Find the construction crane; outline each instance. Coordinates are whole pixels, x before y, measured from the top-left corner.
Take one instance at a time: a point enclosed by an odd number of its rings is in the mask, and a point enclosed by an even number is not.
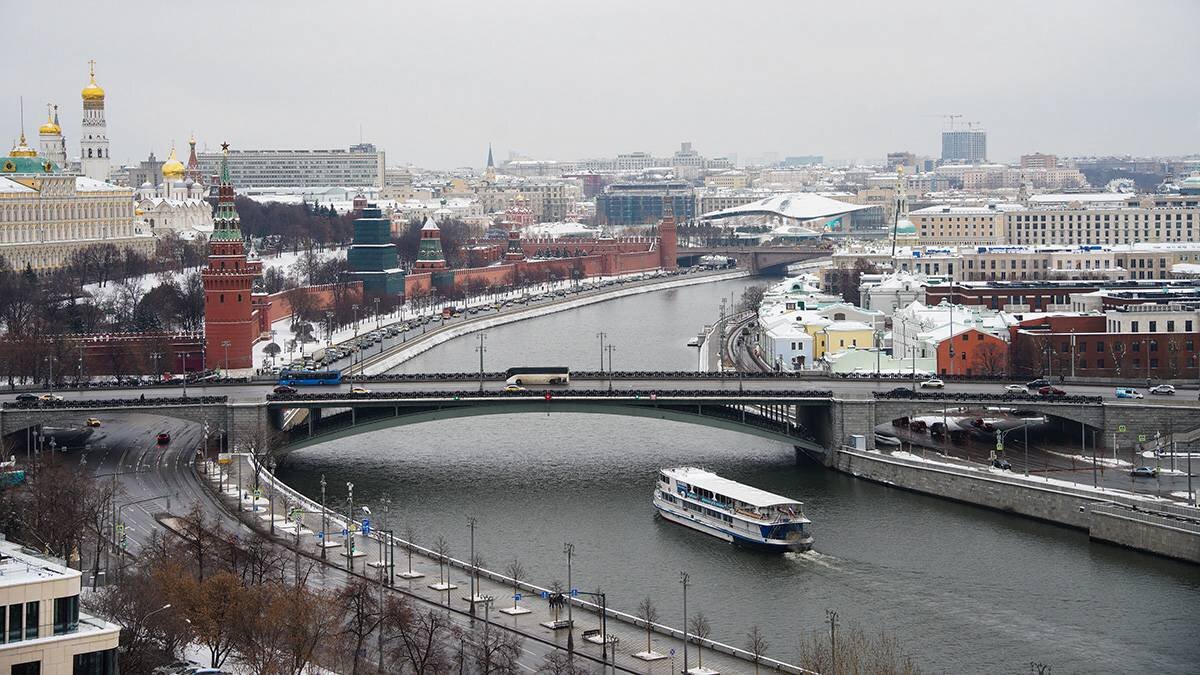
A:
[[[966,126],[967,126],[969,131],[975,131],[974,127],[983,125],[981,122],[965,122]],[[979,130],[982,131],[982,129]]]
[[[963,114],[928,114],[924,117],[938,117],[947,120],[949,131],[954,131],[955,119],[963,117]]]

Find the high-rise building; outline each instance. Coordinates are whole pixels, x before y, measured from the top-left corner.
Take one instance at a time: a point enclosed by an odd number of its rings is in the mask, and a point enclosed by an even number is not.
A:
[[[205,295],[205,334],[206,368],[217,364],[226,369],[239,370],[253,368],[252,346],[257,334],[257,324],[253,315],[252,289],[254,280],[262,275],[261,261],[248,259],[240,227],[240,220],[234,206],[235,197],[228,164],[222,161],[217,189],[217,207],[214,219],[214,229],[209,241],[208,265],[201,274]],[[228,143],[222,143],[222,149],[228,151]]]
[[[982,163],[986,161],[986,132],[982,131],[969,130],[965,131],[943,131],[942,136],[942,148],[941,159],[946,162]]]
[[[685,181],[666,180],[662,181],[642,181],[614,183],[606,187],[604,192],[596,197],[597,223],[605,225],[648,225],[656,223],[663,217],[664,197],[671,197],[673,205],[672,210],[674,216],[686,222],[690,221],[696,216],[696,201],[689,185]]]
[[[199,152],[198,158],[199,165],[204,175],[214,175],[223,162],[227,162],[232,183],[242,187],[301,187],[324,186],[359,187],[383,187],[385,172],[385,153],[371,144],[358,144],[349,149],[307,150],[248,150],[232,151],[227,156],[220,152]]]
[[[81,145],[81,168],[84,175],[95,180],[105,181],[109,178],[110,160],[105,117],[105,92],[96,82],[94,74],[94,60],[90,61],[90,82],[81,92],[83,103],[83,115],[80,141]]]

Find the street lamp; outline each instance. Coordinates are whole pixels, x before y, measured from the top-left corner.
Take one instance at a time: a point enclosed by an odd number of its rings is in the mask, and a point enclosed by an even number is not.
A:
[[[690,582],[690,575],[686,572],[681,572],[680,578],[683,591],[682,595],[683,599],[683,632],[684,654],[684,672],[689,672],[688,639],[688,625],[687,602],[687,589]]]
[[[606,332],[600,332],[595,335],[599,338],[600,346],[600,372],[603,373],[604,371],[604,341],[607,336]]]
[[[612,353],[617,349],[611,343],[605,347],[608,357],[609,390],[611,391],[613,387],[613,381],[612,376],[613,372],[612,363]]]
[[[564,544],[564,553],[567,559],[567,582],[568,630],[568,653],[572,658],[574,651],[573,628],[574,628],[572,611],[573,605],[571,599],[573,591],[572,578],[572,562],[574,547],[573,543],[568,542]]]
[[[478,337],[479,343],[475,349],[479,354],[479,390],[481,393],[484,389],[484,354],[487,350],[485,343],[487,334],[481,332]]]
[[[348,516],[346,544],[349,571],[353,572],[354,554],[354,521],[353,498],[353,490],[354,484],[351,482],[347,482],[348,498],[347,496],[348,506]]]
[[[187,372],[186,368],[188,359],[190,356],[190,352],[185,352],[180,354],[182,362],[181,373],[183,380],[183,398],[187,398]]]
[[[1021,428],[1024,432],[1024,475],[1028,478],[1029,472],[1028,449],[1028,417],[1022,420]],[[999,431],[998,440],[998,445],[1002,451],[1005,436],[1017,428],[1015,427],[1007,430]]]
[[[333,320],[334,313],[332,310],[326,310],[325,313],[327,328],[327,346],[332,346],[332,341]]]
[[[325,545],[327,541],[328,533],[326,503],[326,488],[327,484],[324,473],[320,477],[321,500],[321,530],[322,536],[320,537],[321,551],[321,558],[324,559],[328,556],[326,552],[327,547]]]
[[[48,355],[45,359],[48,364],[49,368],[49,373],[48,377],[49,389],[51,393],[53,393],[54,379],[54,369],[55,357],[52,355]]]

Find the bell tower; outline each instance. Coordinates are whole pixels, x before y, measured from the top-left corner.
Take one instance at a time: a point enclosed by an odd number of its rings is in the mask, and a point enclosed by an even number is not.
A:
[[[209,241],[208,264],[201,274],[205,295],[205,367],[235,370],[253,368],[252,346],[258,336],[258,324],[254,318],[252,299],[253,281],[261,275],[261,261],[248,259],[240,228],[240,221],[234,206],[235,196],[230,179],[227,159],[229,143],[221,143],[223,152],[213,233]]]
[[[94,74],[95,60],[90,60],[89,64],[90,82],[81,92],[83,103],[83,116],[81,134],[81,148],[80,155],[82,172],[88,177],[102,181],[107,181],[110,173],[110,161],[105,116],[105,92],[96,82]]]

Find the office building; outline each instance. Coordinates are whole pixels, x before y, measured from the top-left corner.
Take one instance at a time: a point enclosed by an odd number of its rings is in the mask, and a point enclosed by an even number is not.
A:
[[[661,180],[657,181],[623,182],[610,184],[596,199],[596,217],[598,224],[626,226],[656,224],[663,216],[663,202],[665,197],[671,197],[674,215],[677,221],[688,222],[695,217],[696,202],[690,187],[685,181]]]
[[[385,153],[370,144],[359,144],[349,149],[303,150],[231,150],[228,157],[228,170],[232,182],[242,188],[331,186],[354,187],[383,187],[385,172]],[[217,175],[223,158],[222,152],[199,152],[198,157],[201,170],[205,176]]]
[[[942,136],[942,148],[941,159],[945,162],[981,163],[986,161],[987,154],[986,147],[986,132],[969,130],[967,131],[943,131]]]

